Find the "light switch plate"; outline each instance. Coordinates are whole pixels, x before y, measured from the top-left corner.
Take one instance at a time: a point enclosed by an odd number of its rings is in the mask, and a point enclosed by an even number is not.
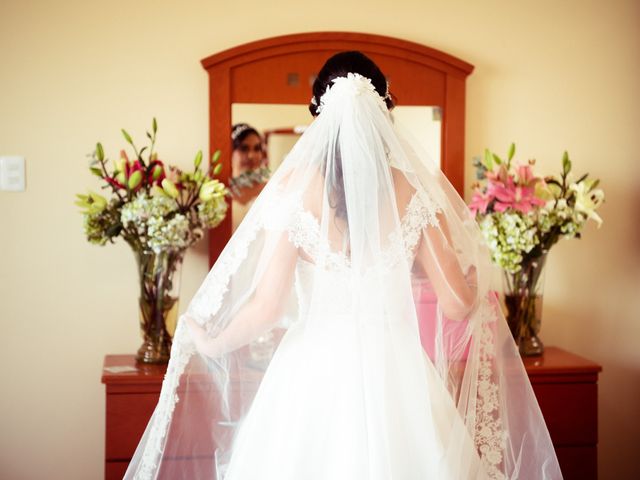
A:
[[[25,191],[25,158],[20,156],[0,156],[0,190],[7,191]]]

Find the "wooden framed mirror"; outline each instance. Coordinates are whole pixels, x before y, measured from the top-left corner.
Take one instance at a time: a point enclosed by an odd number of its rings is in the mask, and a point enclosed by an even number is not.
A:
[[[361,33],[339,32],[315,32],[274,37],[241,45],[213,55],[202,60],[202,64],[209,74],[209,114],[210,152],[221,149],[224,166],[219,177],[227,184],[231,171],[231,126],[239,120],[232,115],[234,105],[242,106],[239,111],[246,112],[256,105],[297,105],[306,109],[311,96],[311,86],[317,72],[328,58],[339,51],[358,50],[371,57],[388,77],[391,91],[396,98],[398,107],[429,107],[439,122],[440,143],[437,150],[442,170],[459,193],[463,194],[464,178],[465,86],[467,77],[473,70],[473,66],[453,56],[419,44],[395,38]],[[209,236],[209,262],[212,266],[232,234],[231,214]]]

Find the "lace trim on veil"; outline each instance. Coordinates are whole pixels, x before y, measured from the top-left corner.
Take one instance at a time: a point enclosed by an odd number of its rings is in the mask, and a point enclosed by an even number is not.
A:
[[[486,298],[477,311],[479,335],[479,366],[477,378],[478,385],[477,389],[478,393],[476,408],[477,421],[475,425],[474,440],[476,447],[480,453],[482,463],[489,478],[495,480],[502,480],[506,478],[500,467],[504,459],[503,453],[506,447],[507,434],[504,430],[499,409],[500,401],[497,384],[493,368],[495,346],[493,330],[491,324],[495,325],[498,319],[495,306]]]
[[[169,364],[162,385],[159,401],[153,415],[153,421],[140,463],[134,478],[142,480],[152,479],[158,465],[158,461],[163,452],[162,448],[172,414],[179,399],[176,392],[180,378],[186,366],[193,351],[181,342],[173,343]],[[178,328],[177,334],[182,330]]]
[[[141,480],[152,479],[155,472],[159,466],[158,461],[162,454],[162,448],[175,406],[179,399],[176,392],[180,379],[191,356],[195,351],[182,322],[179,322],[172,348],[169,362],[162,386],[160,398],[153,417],[153,422],[135,478]],[[202,314],[202,309],[206,307],[214,315],[218,312],[225,294],[228,290],[229,281],[232,274],[237,270],[247,254],[249,245],[255,240],[258,231],[262,224],[257,222],[252,230],[243,237],[243,242],[238,244],[236,249],[223,252],[217,263],[216,272],[207,279],[194,297],[190,306],[192,312]],[[198,316],[197,321],[204,323],[206,317]]]

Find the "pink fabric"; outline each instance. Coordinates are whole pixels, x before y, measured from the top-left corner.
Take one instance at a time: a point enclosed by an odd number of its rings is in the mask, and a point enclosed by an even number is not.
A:
[[[431,360],[435,360],[435,338],[437,330],[437,297],[430,283],[424,279],[420,281],[414,281],[413,289],[416,312],[418,319],[421,342],[424,349]],[[460,342],[461,342],[467,327],[467,322],[450,320],[443,315],[442,317],[443,321],[442,332],[445,349],[449,346],[452,348]],[[461,359],[467,360],[470,347],[470,341],[465,348]],[[451,350],[447,349],[444,353],[445,358],[451,358]]]

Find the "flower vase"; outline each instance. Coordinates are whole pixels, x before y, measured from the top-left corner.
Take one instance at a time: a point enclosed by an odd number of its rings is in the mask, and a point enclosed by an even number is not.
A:
[[[538,335],[540,331],[543,294],[544,270],[548,251],[542,254],[522,262],[520,271],[514,273],[504,272],[504,297],[506,309],[506,317],[510,330],[522,356],[538,356],[543,354],[544,346]]]
[[[138,251],[134,250],[138,268],[140,285],[139,308],[139,315],[141,334],[143,338],[143,342],[137,353],[136,360],[141,363],[152,364],[162,364],[168,362],[170,354],[172,339],[176,326],[178,311],[180,272],[185,250],[181,249],[165,249],[158,251],[146,250]]]

